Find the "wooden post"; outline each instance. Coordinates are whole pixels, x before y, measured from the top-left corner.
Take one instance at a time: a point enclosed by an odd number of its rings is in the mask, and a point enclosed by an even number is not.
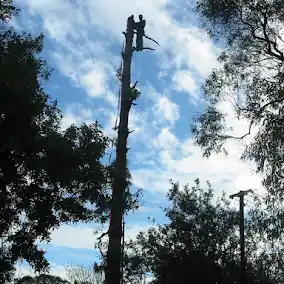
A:
[[[239,193],[231,195],[230,198],[239,197],[240,201],[239,207],[240,206],[239,210],[240,218],[240,284],[245,284],[246,282],[246,267],[245,248],[245,244],[244,225],[244,196],[250,192],[252,192],[251,188],[250,190],[242,191],[239,192]]]

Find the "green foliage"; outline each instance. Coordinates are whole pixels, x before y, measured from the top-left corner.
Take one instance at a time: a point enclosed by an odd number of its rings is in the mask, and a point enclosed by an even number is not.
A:
[[[139,98],[141,94],[141,93],[136,87],[136,83],[134,86],[130,87],[129,92],[129,97],[131,101],[133,101]]]
[[[197,10],[200,16],[201,23],[211,36],[225,44],[224,52],[218,57],[222,68],[213,71],[204,84],[204,90],[208,105],[204,113],[197,115],[192,127],[196,142],[203,150],[204,155],[208,156],[213,152],[219,152],[224,150],[224,143],[229,139],[236,139],[240,140],[251,135],[253,131],[257,134],[252,136],[252,141],[245,149],[242,158],[254,162],[258,172],[264,175],[263,183],[270,193],[282,199],[284,190],[283,168],[284,162],[283,140],[284,134],[283,129],[284,115],[284,75],[283,71],[284,61],[283,39],[284,13],[284,2],[279,0],[272,1],[266,0],[245,1],[201,0],[197,2]],[[229,115],[248,122],[249,130],[239,137],[235,137],[230,134],[230,130],[227,126],[227,116],[219,104],[224,101],[232,101],[234,108],[234,113]]]
[[[0,3],[0,21],[5,22],[6,22],[12,18],[12,16],[14,16],[18,14],[19,10],[20,9],[16,8],[13,2],[13,0],[1,0]]]
[[[121,82],[122,78],[122,67],[119,67],[116,71],[116,77],[119,83]]]
[[[3,50],[0,67],[0,130],[1,134],[0,141],[0,242],[1,246],[0,263],[0,282],[3,283],[13,276],[15,262],[20,259],[24,259],[33,267],[36,272],[47,271],[48,263],[44,256],[45,252],[39,248],[36,241],[49,240],[51,231],[65,222],[94,221],[105,222],[108,218],[110,210],[111,190],[113,175],[113,165],[104,166],[101,161],[109,144],[109,139],[105,137],[100,126],[97,122],[91,125],[71,126],[64,131],[60,130],[60,125],[62,116],[56,101],[52,101],[41,86],[49,79],[52,70],[40,56],[43,46],[43,35],[34,38],[28,33],[19,34],[3,23],[0,32],[0,39]],[[128,188],[125,195],[125,212],[137,208],[140,190],[133,194],[130,190],[130,174],[128,171]],[[2,20],[9,20],[18,10],[13,6],[12,1],[1,1],[0,15],[4,15]]]
[[[142,191],[143,190],[139,189],[134,192],[131,189],[132,184],[131,181],[131,174],[128,168],[127,167],[126,176],[126,183],[127,181],[126,189],[124,195],[125,204],[124,207],[124,213],[126,213],[132,210],[136,210],[138,209],[140,205],[139,203],[141,199],[142,195]],[[115,160],[113,160],[111,164],[106,168],[108,173],[108,176],[107,185],[111,184],[114,176]],[[109,196],[108,203],[108,207],[111,208],[111,196]]]
[[[213,191],[209,182],[207,190],[202,189],[197,179],[191,188],[187,185],[181,188],[178,183],[172,183],[172,188],[168,195],[171,205],[165,209],[166,216],[170,219],[166,225],[158,225],[149,229],[146,233],[140,233],[136,240],[128,242],[126,248],[124,277],[127,283],[143,283],[143,278],[147,273],[152,275],[154,279],[151,284],[189,283],[189,278],[192,283],[239,283],[239,213],[231,207],[229,202],[224,195],[221,199],[214,200]],[[249,212],[249,216],[246,220],[246,253],[248,261],[247,266],[247,283],[260,283],[264,284],[273,283],[283,283],[283,268],[281,255],[284,245],[276,256],[276,250],[271,250],[271,246],[260,247],[260,239],[268,245],[266,236],[268,232],[266,228],[268,221],[273,215],[269,208],[264,212],[261,208],[257,207]],[[276,243],[281,244],[279,238]]]
[[[213,194],[210,185],[207,192],[202,190],[197,179],[196,185],[191,188],[185,186],[181,191],[178,184],[174,182],[167,198],[173,203],[171,207],[165,209],[166,216],[170,219],[169,224],[155,228],[151,228],[147,233],[141,234],[137,238],[135,250],[133,252],[133,243],[128,257],[130,257],[127,273],[133,277],[132,271],[147,269],[152,273],[156,279],[153,283],[187,283],[189,278],[195,283],[220,283],[226,279],[227,283],[231,283],[232,278],[238,270],[238,266],[233,259],[238,245],[238,238],[235,227],[238,220],[237,213],[229,208],[227,202],[219,201],[215,206],[212,201]],[[201,269],[208,272],[201,274]],[[222,275],[226,271],[228,276]]]
[[[284,222],[284,212],[283,203],[276,197],[271,196],[262,198],[256,195],[255,200],[256,206],[250,210],[250,217],[247,221],[247,227],[248,235],[247,233],[248,244],[247,244],[252,252],[250,258],[251,262],[254,262],[260,274],[270,278],[270,283],[283,283],[284,279],[284,267],[283,263],[284,245],[284,238],[283,234]]]
[[[42,84],[48,80],[51,71],[46,62],[39,57],[43,47],[43,34],[35,38],[28,34],[18,34],[6,25],[0,32],[0,38],[5,50],[5,55],[0,65],[0,134],[0,235],[1,247],[0,262],[0,282],[3,283],[13,275],[14,265],[18,259],[24,259],[38,272],[48,268],[48,263],[44,256],[44,251],[38,248],[37,240],[48,240],[52,229],[57,228],[62,222],[73,222],[95,220],[102,221],[107,215],[108,210],[106,177],[108,170],[102,165],[101,160],[109,143],[108,139],[104,135],[98,122],[91,125],[82,124],[78,127],[73,125],[64,131],[60,131],[61,114],[56,102],[52,101],[42,88]]]
[[[16,284],[71,284],[70,282],[61,278],[57,276],[49,275],[45,274],[41,274],[41,275],[33,277],[27,276],[17,279],[13,282]]]

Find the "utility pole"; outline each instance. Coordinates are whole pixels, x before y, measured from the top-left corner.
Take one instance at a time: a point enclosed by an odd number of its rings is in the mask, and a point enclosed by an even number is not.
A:
[[[146,23],[142,15],[139,15],[140,22],[135,23],[133,14],[127,21],[127,30],[123,33],[125,37],[125,46],[122,52],[123,64],[122,63],[120,112],[119,117],[118,133],[116,147],[116,155],[113,180],[112,185],[112,198],[109,229],[108,231],[109,239],[105,272],[105,284],[121,284],[123,276],[122,262],[123,246],[122,242],[124,233],[124,220],[123,220],[125,204],[124,199],[124,195],[127,184],[127,138],[130,133],[128,127],[129,113],[132,105],[136,105],[133,101],[137,99],[140,94],[136,87],[137,82],[131,87],[131,68],[132,56],[134,51],[141,51],[147,49],[154,50],[143,46],[143,36],[155,42],[154,40],[146,36],[144,30]],[[136,48],[133,47],[133,39],[135,32],[137,37]]]
[[[244,226],[244,196],[253,191],[251,189],[244,191],[240,191],[240,192],[229,196],[232,200],[235,197],[239,197],[240,201],[239,207],[240,221],[240,271],[240,284],[246,284],[246,266],[245,249],[245,245]]]

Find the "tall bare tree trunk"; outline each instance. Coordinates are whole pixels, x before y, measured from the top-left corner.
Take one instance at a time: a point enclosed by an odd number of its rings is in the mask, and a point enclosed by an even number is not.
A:
[[[106,276],[105,283],[108,284],[120,284],[122,277],[121,272],[122,246],[121,239],[122,241],[123,228],[122,226],[124,210],[124,194],[126,187],[127,149],[127,139],[129,134],[128,125],[129,113],[132,102],[129,97],[130,84],[131,80],[131,65],[133,49],[132,48],[134,31],[132,26],[130,26],[128,20],[127,32],[125,33],[126,41],[125,48],[123,54],[123,69],[121,85],[121,94],[120,117],[118,129],[118,137],[116,149],[116,160],[114,172],[113,187],[112,203],[109,233],[109,242],[107,256]]]

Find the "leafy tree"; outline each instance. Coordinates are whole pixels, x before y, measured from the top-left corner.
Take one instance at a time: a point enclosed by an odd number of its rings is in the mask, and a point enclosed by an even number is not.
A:
[[[71,265],[66,268],[67,279],[68,278],[69,279],[71,283],[78,284],[102,284],[103,282],[103,273],[101,272],[97,272],[92,268],[94,267],[88,267],[80,265]]]
[[[252,251],[255,252],[250,255],[250,262],[255,264],[255,269],[257,269],[260,275],[269,279],[270,283],[279,284],[284,282],[284,265],[283,261],[284,249],[284,238],[283,234],[284,220],[284,212],[283,203],[276,198],[269,202],[265,202],[266,197],[255,196],[255,206],[250,210],[249,219],[246,224],[248,233],[247,239],[249,240],[249,247],[253,246]]]
[[[263,183],[271,194],[283,199],[284,185],[283,173],[284,157],[284,134],[283,130],[284,114],[284,68],[283,30],[284,24],[284,2],[280,0],[244,0],[240,1],[230,0],[197,0],[197,10],[202,25],[214,39],[219,40],[224,44],[224,52],[219,56],[220,68],[214,70],[204,84],[204,90],[208,104],[204,113],[197,115],[196,120],[191,127],[197,143],[203,150],[205,156],[209,156],[212,152],[219,152],[225,149],[225,142],[231,139],[241,140],[249,136],[251,139],[243,153],[242,159],[256,163],[257,171],[263,175]],[[239,137],[232,135],[228,122],[228,115],[219,106],[224,101],[231,101],[235,112],[231,115],[248,122],[248,131]]]
[[[147,233],[140,233],[135,241],[129,242],[126,247],[125,266],[125,280],[129,283],[143,283],[143,277],[147,273],[151,273],[154,279],[151,283],[155,284],[186,283],[239,283],[239,235],[238,231],[239,223],[238,212],[231,208],[229,203],[225,196],[221,199],[214,201],[212,188],[208,182],[208,189],[204,190],[200,187],[199,180],[196,180],[195,185],[191,188],[187,185],[181,189],[178,183],[173,183],[168,197],[172,205],[165,209],[166,215],[169,219],[169,223],[150,228]],[[248,259],[247,272],[247,283],[283,283],[270,281],[280,270],[275,270],[272,276],[268,274],[264,264],[273,266],[272,253],[266,252],[271,258],[264,262],[264,256],[260,257],[259,243],[255,243],[249,237],[257,233],[251,223],[256,221],[251,217],[246,220],[246,230],[250,231],[247,235],[247,255]]]
[[[12,18],[12,16],[18,15],[19,9],[14,5],[13,0],[1,0],[0,5],[0,22],[2,21],[6,22]]]
[[[71,284],[70,282],[61,278],[57,276],[49,275],[45,274],[41,274],[41,275],[33,277],[29,276],[25,276],[14,281],[15,284]]]
[[[44,251],[40,249],[36,243],[37,240],[48,240],[52,229],[58,228],[61,223],[95,220],[105,220],[108,211],[107,202],[108,198],[106,176],[108,171],[101,162],[108,144],[108,139],[104,136],[99,124],[95,123],[89,126],[84,124],[78,127],[73,125],[64,131],[60,131],[61,114],[56,102],[51,100],[42,88],[42,84],[49,79],[51,71],[45,61],[40,58],[40,54],[43,48],[43,34],[35,38],[25,33],[19,34],[5,25],[0,32],[1,44],[4,48],[4,56],[0,66],[0,172],[0,282],[4,283],[11,278],[14,270],[14,265],[18,259],[25,259],[37,272],[48,268],[48,263],[44,256]],[[11,1],[1,2],[1,13],[6,16],[6,5],[3,9],[2,3],[12,3]]]

